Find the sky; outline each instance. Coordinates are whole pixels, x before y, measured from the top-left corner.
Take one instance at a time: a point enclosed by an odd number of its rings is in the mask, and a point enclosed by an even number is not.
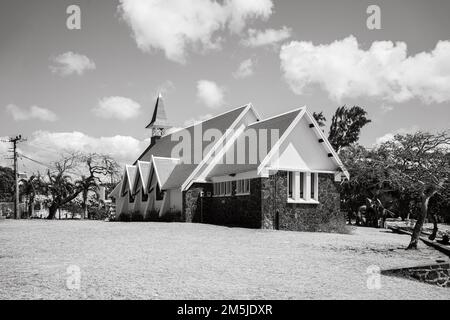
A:
[[[305,105],[312,111],[323,111],[329,123],[336,108],[342,105],[363,107],[372,121],[361,132],[360,143],[369,147],[398,133],[405,133],[419,130],[435,132],[449,129],[450,109],[450,2],[446,0],[419,1],[415,0],[380,1],[340,0],[303,1],[241,0],[167,0],[163,1],[143,0],[68,0],[0,0],[0,140],[19,133],[28,140],[19,145],[20,152],[27,157],[48,165],[63,150],[72,149],[93,152],[110,153],[122,163],[131,163],[148,145],[149,132],[145,128],[151,117],[157,94],[162,92],[169,121],[179,127],[251,102],[263,119]],[[367,20],[373,14],[366,11],[371,4],[380,7],[380,29],[368,29]],[[73,13],[66,8],[76,4],[80,9],[80,29],[68,29],[67,24]],[[20,171],[33,171],[41,165],[22,157]],[[0,164],[10,165],[7,152],[10,144],[0,143]]]

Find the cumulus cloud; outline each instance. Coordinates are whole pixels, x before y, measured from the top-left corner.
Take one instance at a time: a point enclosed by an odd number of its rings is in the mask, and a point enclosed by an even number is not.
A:
[[[197,82],[197,98],[208,107],[214,109],[219,107],[224,104],[224,88],[218,86],[215,82],[207,80],[201,80]]]
[[[237,78],[245,78],[251,76],[253,73],[254,64],[255,64],[251,58],[249,59],[247,59],[242,62],[241,63],[238,68],[233,74],[234,77]]]
[[[263,31],[253,29],[249,29],[248,34],[248,38],[241,40],[241,44],[248,47],[257,47],[269,45],[274,45],[287,39],[291,37],[292,30],[285,26],[283,28],[278,30],[274,29],[267,29]]]
[[[400,128],[394,131],[395,132],[391,132],[384,134],[384,135],[377,138],[375,143],[374,146],[378,146],[385,142],[386,142],[390,141],[394,139],[395,135],[400,134],[406,134],[415,132],[419,130],[419,127],[417,126],[413,126],[410,128]]]
[[[231,31],[237,33],[241,31],[246,25],[247,20],[252,19],[260,18],[267,19],[272,13],[273,4],[271,0],[228,0],[223,7],[223,9],[228,16],[229,20],[229,27]]]
[[[139,115],[141,107],[138,103],[128,98],[117,96],[112,96],[110,97],[105,97],[99,100],[98,104],[92,111],[99,117],[107,119],[111,119],[113,118],[121,120],[127,120],[135,117]]]
[[[24,109],[14,104],[10,104],[6,106],[7,112],[11,114],[14,120],[19,121],[35,119],[52,122],[57,120],[57,117],[55,113],[48,109],[39,107],[34,105],[28,109]]]
[[[34,159],[49,164],[56,160],[61,154],[71,151],[76,151],[88,153],[97,153],[109,155],[122,164],[128,163],[132,163],[148,145],[149,141],[141,141],[130,136],[124,136],[118,135],[110,137],[93,137],[77,131],[71,132],[60,132],[36,131],[29,137],[28,142],[21,146],[24,150],[23,152]]]
[[[430,52],[421,52],[413,56],[407,56],[407,46],[405,42],[377,41],[373,42],[370,48],[366,50],[360,48],[357,40],[353,35],[344,39],[323,45],[315,45],[310,42],[302,42],[294,41],[283,46],[280,52],[281,66],[285,79],[293,91],[298,94],[302,94],[310,85],[318,85],[329,94],[330,98],[340,101],[345,98],[370,97],[376,97],[389,102],[405,102],[415,98],[419,99],[428,104],[450,101],[450,41],[439,41],[434,49]]]
[[[68,76],[74,74],[82,75],[85,72],[89,70],[94,70],[96,67],[95,63],[86,56],[81,54],[71,52],[67,52],[54,57],[51,59],[54,64],[49,67],[52,72],[59,75],[64,76]]]
[[[211,0],[167,0],[163,1],[153,0],[121,0],[118,9],[121,16],[130,27],[138,48],[145,52],[150,52],[154,49],[163,51],[169,60],[184,63],[186,58],[186,49],[191,48],[202,50],[208,50],[220,48],[220,37],[215,36],[216,32],[227,28],[234,33],[240,32],[246,25],[249,20],[260,18],[265,19],[271,15],[273,4],[271,0],[227,0],[222,3]]]

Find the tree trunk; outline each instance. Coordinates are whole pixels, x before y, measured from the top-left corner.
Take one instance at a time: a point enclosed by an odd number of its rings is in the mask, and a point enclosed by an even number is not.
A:
[[[29,199],[28,208],[28,214],[27,218],[29,219],[31,216],[32,218],[34,206],[34,197],[30,197]]]
[[[58,205],[54,203],[55,204],[53,204],[48,208],[49,210],[49,215],[47,217],[48,220],[51,220],[55,218],[58,207]]]
[[[411,236],[411,240],[407,248],[407,250],[412,249],[417,249],[417,246],[422,229],[426,216],[427,218],[428,210],[428,206],[430,198],[434,195],[437,191],[435,187],[428,187],[423,191],[421,196],[422,200],[421,208],[421,212],[418,218],[414,227],[413,232]]]
[[[437,222],[437,215],[438,214],[434,213],[430,215],[431,219],[433,223],[433,229],[432,233],[429,237],[429,240],[435,240],[437,233],[438,229]]]

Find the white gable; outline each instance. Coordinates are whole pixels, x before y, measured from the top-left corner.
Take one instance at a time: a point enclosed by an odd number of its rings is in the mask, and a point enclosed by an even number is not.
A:
[[[334,171],[338,169],[338,165],[334,162],[332,157],[328,157],[328,152],[323,142],[319,142],[319,138],[315,132],[314,133],[315,128],[310,128],[309,125],[308,117],[302,117],[280,146],[277,153],[271,158],[267,166],[272,169],[290,169],[310,171]]]

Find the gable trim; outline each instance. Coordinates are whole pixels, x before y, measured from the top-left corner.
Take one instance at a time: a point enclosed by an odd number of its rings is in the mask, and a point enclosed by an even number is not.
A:
[[[147,190],[148,184],[147,186],[148,182],[146,179],[143,175],[141,164],[145,163],[149,163],[150,164],[149,175],[152,168],[152,163],[150,162],[139,161],[137,162],[139,173],[139,174],[142,184],[143,190]]]
[[[349,173],[343,164],[338,155],[321,129],[317,122],[312,115],[307,109],[306,113],[309,119],[312,123],[313,124],[316,131],[320,136],[320,139],[324,141],[320,143],[330,152],[331,156],[330,158],[333,158],[337,164],[341,169],[347,179],[351,179]]]
[[[306,112],[306,108],[305,106],[300,108],[297,110],[301,110],[294,120],[293,120],[289,126],[280,138],[275,144],[266,156],[258,167],[257,171],[260,175],[263,170],[263,169],[274,155],[279,149],[282,143],[284,142],[291,132],[299,122],[302,118],[303,116]]]
[[[201,182],[205,180],[207,175],[211,172],[216,164],[221,160],[226,153],[234,144],[246,127],[245,125],[241,125],[233,134],[230,139],[227,139],[226,143],[221,150],[218,151],[218,152],[203,171],[201,175],[200,174],[198,178]]]
[[[203,167],[215,153],[219,146],[222,145],[224,140],[229,136],[230,132],[233,132],[237,125],[251,109],[256,117],[258,116],[254,109],[252,104],[250,102],[246,107],[225,132],[209,151],[208,153],[189,176],[181,186],[181,190],[183,191],[187,189],[192,185],[194,178],[199,172]]]
[[[159,157],[151,155],[151,158],[152,166],[154,170],[157,180],[157,182],[160,188],[162,188],[162,185],[161,181],[156,164],[155,163],[155,159],[161,159],[170,160],[174,162],[180,162],[180,159],[176,158],[173,158]]]

